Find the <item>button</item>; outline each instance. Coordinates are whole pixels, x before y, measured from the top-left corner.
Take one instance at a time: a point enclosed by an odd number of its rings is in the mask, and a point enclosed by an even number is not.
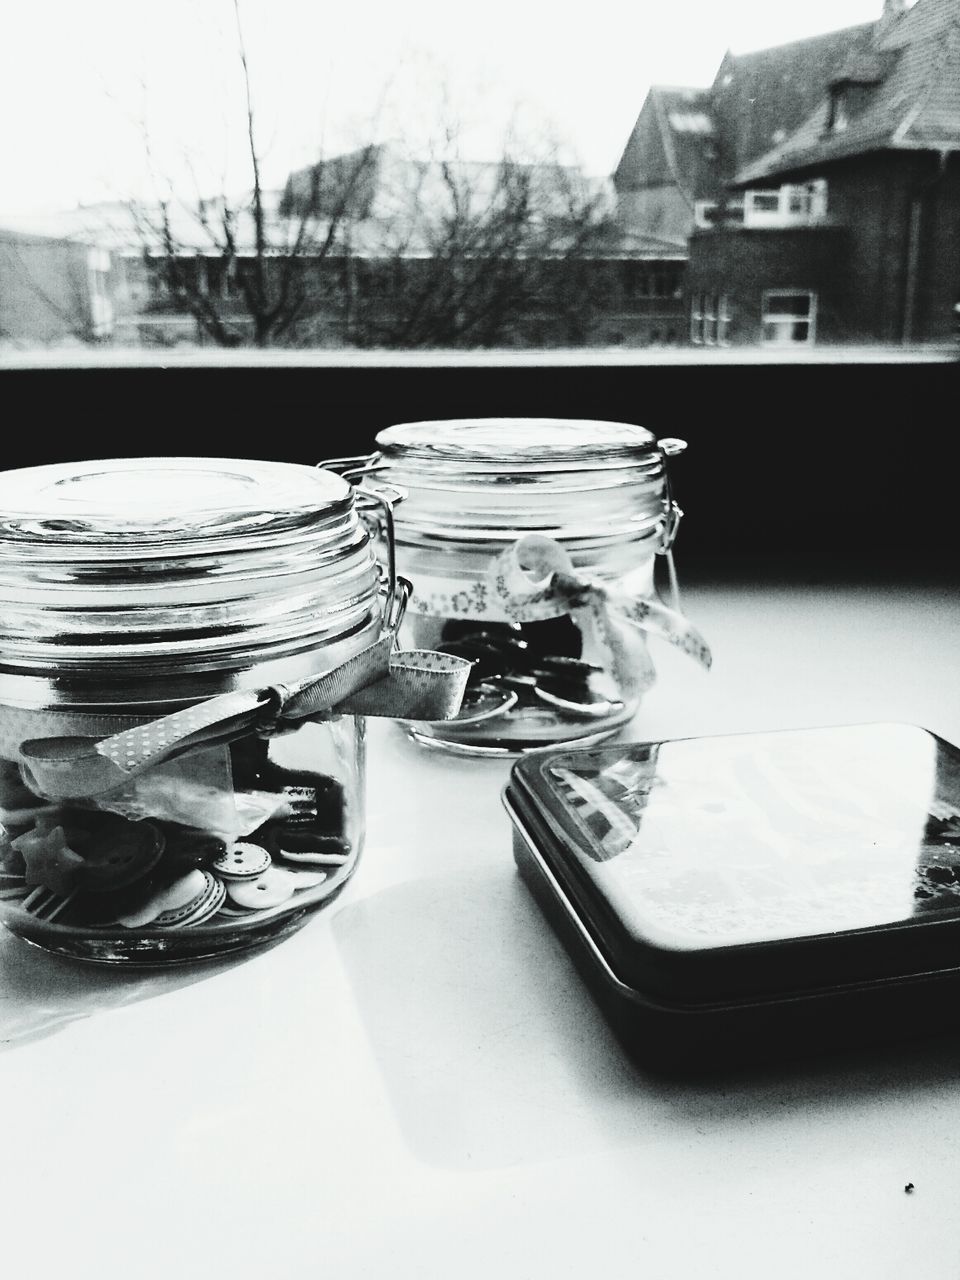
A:
[[[225,897],[225,889],[222,881],[208,871],[190,872],[189,878],[199,874],[203,879],[203,885],[200,892],[180,908],[164,911],[151,922],[154,927],[163,928],[190,927],[203,922],[217,912],[222,905]]]
[[[150,872],[160,860],[164,846],[164,838],[159,828],[149,821],[132,821],[116,814],[85,812],[77,820],[89,834],[89,840],[82,846],[83,864],[76,881],[83,888],[95,892],[105,892],[126,887]]]
[[[289,900],[293,895],[297,887],[296,880],[293,874],[282,868],[271,866],[255,880],[231,881],[226,884],[226,892],[230,902],[238,906],[256,910],[277,906]]]
[[[240,842],[224,852],[212,865],[212,870],[226,881],[241,881],[254,879],[262,875],[270,866],[272,861],[269,853],[259,845],[244,842]]]
[[[206,878],[202,870],[195,869],[162,890],[152,892],[144,903],[121,915],[115,917],[116,922],[130,928],[140,927],[152,922],[165,913],[178,912],[189,904],[195,904],[207,888]]]
[[[327,880],[329,874],[325,871],[298,868],[276,868],[284,871],[286,875],[292,879],[295,892],[305,891],[319,886]],[[232,902],[228,896],[226,904],[221,907],[219,913],[220,917],[242,918],[251,915],[251,908],[241,907]],[[262,906],[266,905],[258,899],[256,905]]]
[[[276,832],[274,836],[276,855],[284,860],[317,866],[339,866],[349,861],[351,852],[349,843],[344,838],[317,834],[297,828],[286,827]]]
[[[288,875],[294,878],[296,891],[306,890],[318,886],[327,880],[329,874],[325,871],[311,870],[299,867],[286,869]]]

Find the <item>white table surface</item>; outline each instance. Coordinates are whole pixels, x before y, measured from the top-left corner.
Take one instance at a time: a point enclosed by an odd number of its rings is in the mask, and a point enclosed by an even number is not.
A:
[[[367,844],[360,868],[342,896],[289,939],[249,958],[150,976],[76,965],[37,952],[6,934],[0,942],[0,1224],[4,1274],[28,1277],[382,1278],[561,1277],[741,1277],[960,1277],[960,1041],[928,1041],[738,1072],[695,1083],[655,1079],[628,1061],[514,869],[509,825],[498,799],[510,762],[467,760],[417,748],[393,725],[374,723],[370,730]],[[685,606],[715,646],[715,669],[707,676],[662,644],[655,647],[660,679],[626,736],[644,738],[888,719],[912,721],[960,742],[960,603],[950,589],[757,587],[691,589]]]

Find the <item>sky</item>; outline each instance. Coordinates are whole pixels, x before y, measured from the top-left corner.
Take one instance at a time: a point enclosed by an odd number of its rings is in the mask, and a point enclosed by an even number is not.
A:
[[[554,154],[595,174],[609,174],[617,164],[650,83],[708,85],[726,49],[744,52],[876,19],[883,0],[590,0],[578,6],[535,0],[337,0],[238,0],[253,95],[256,144],[267,183],[280,187],[289,170],[344,149],[393,137],[422,152],[438,147],[438,125],[455,138],[458,153],[474,160],[497,158],[509,137],[523,137],[530,153]],[[233,0],[18,0],[7,5],[0,32],[0,116],[5,123],[0,150],[0,214],[63,209],[104,199],[148,198],[171,188],[210,194],[249,186],[245,104]]]

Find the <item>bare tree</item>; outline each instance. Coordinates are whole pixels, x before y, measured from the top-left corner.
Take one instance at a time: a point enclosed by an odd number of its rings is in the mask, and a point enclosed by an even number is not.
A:
[[[440,141],[431,157],[414,156],[398,144],[373,144],[321,161],[290,175],[279,198],[264,187],[249,66],[238,0],[232,0],[244,101],[246,149],[252,184],[244,198],[179,198],[170,190],[152,207],[134,203],[130,209],[157,292],[156,309],[192,315],[203,334],[222,346],[288,344],[316,341],[316,321],[334,328],[341,342],[364,347],[475,347],[584,341],[600,285],[594,262],[612,253],[617,234],[604,194],[574,167],[560,163],[556,145],[535,159],[508,137],[499,160],[487,163],[463,160],[459,151],[460,131],[446,104],[438,108]]]
[[[177,197],[167,184],[166,195],[153,205],[132,200],[127,207],[143,251],[143,260],[159,294],[158,309],[192,314],[202,332],[220,346],[235,346],[250,342],[259,347],[296,341],[300,328],[320,314],[338,314],[342,292],[342,235],[345,224],[354,216],[374,149],[368,147],[354,154],[350,166],[335,161],[335,182],[317,180],[305,199],[283,206],[264,185],[248,59],[238,0],[233,0],[238,52],[245,99],[246,150],[249,159],[252,185],[242,197]]]
[[[606,251],[616,233],[602,196],[576,171],[554,161],[520,161],[506,152],[498,161],[486,164],[447,158],[428,160],[407,158],[388,151],[378,157],[376,184],[379,198],[367,201],[366,216],[345,228],[344,246],[348,256],[346,326],[350,340],[359,346],[416,347],[477,347],[542,340],[543,316],[562,339],[578,340],[593,300],[593,274],[586,264]]]

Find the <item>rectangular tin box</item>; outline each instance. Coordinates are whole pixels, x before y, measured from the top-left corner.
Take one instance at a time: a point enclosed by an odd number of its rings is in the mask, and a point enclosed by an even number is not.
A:
[[[881,723],[566,749],[531,754],[515,762],[503,798],[514,827],[514,854],[519,869],[625,1047],[644,1065],[700,1071],[733,1063],[792,1056],[953,1029],[960,986],[960,751],[916,725]]]

